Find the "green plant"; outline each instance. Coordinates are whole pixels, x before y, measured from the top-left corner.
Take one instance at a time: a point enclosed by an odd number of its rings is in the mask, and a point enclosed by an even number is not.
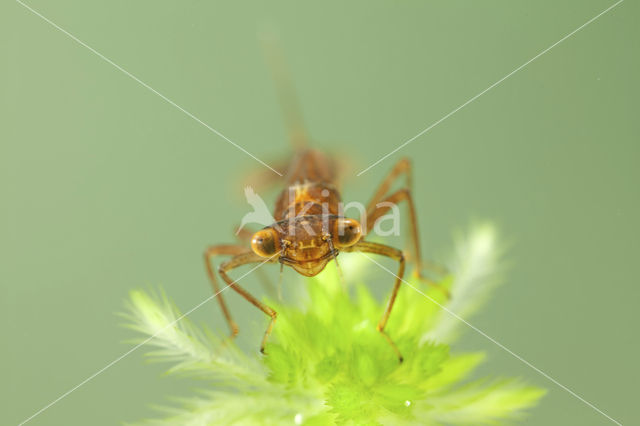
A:
[[[401,289],[387,329],[406,359],[400,364],[392,349],[374,328],[384,308],[363,283],[355,285],[351,297],[344,289],[334,269],[330,268],[317,277],[307,281],[308,300],[295,305],[269,301],[280,313],[265,356],[252,352],[246,353],[205,328],[197,327],[186,317],[176,321],[182,316],[165,294],[155,295],[140,291],[131,292],[127,319],[130,327],[146,335],[156,336],[148,342],[157,349],[148,354],[151,358],[174,363],[169,372],[186,374],[205,380],[207,384],[199,395],[183,400],[180,408],[170,408],[168,419],[148,420],[143,424],[169,425],[247,424],[362,425],[393,424],[474,424],[493,423],[516,418],[540,399],[545,390],[527,385],[516,379],[469,379],[470,374],[484,359],[483,353],[452,354],[450,348],[464,326],[453,314],[466,318],[478,309],[498,282],[499,252],[496,248],[495,233],[491,226],[485,225],[473,229],[468,238],[458,240],[452,265],[453,275],[440,284],[449,288],[455,297],[447,303],[438,292],[413,279]],[[343,268],[349,275],[362,276],[366,270],[387,274],[363,257],[352,255],[351,263],[344,255]]]

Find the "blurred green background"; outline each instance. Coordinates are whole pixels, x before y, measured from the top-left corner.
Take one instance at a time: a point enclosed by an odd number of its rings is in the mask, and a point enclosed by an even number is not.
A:
[[[415,163],[415,188],[426,255],[442,260],[451,246],[451,233],[478,218],[495,221],[510,246],[508,281],[472,323],[622,423],[637,423],[638,352],[637,305],[640,294],[637,275],[640,235],[638,82],[639,5],[626,1],[358,179],[356,173],[611,5],[613,1],[490,1],[214,2],[31,0],[27,4],[257,156],[270,163],[289,150],[273,84],[257,38],[264,27],[278,30],[309,128],[319,148],[343,151],[354,167],[343,188],[346,199],[365,200],[396,159],[409,155]],[[8,0],[0,5],[2,66],[0,70],[0,230],[1,424],[19,423],[127,351],[132,333],[118,326],[128,289],[160,284],[184,311],[211,295],[200,256],[207,244],[233,242],[232,227],[246,211],[239,180],[258,163],[20,5]],[[163,365],[144,365],[141,349],[131,354],[32,420],[33,425],[111,425],[156,414],[149,405],[191,392],[195,384],[162,376]],[[599,425],[610,421],[471,330],[457,349],[484,349],[490,357],[482,373],[523,378],[551,391],[525,424]],[[234,295],[230,302],[244,331],[239,343],[253,350],[258,344],[249,338],[263,328],[264,317]],[[217,305],[209,303],[191,315],[197,321],[224,328]],[[371,285],[386,289],[388,277],[383,274]],[[248,277],[244,284],[261,292],[256,277]],[[284,280],[296,279],[290,270]]]

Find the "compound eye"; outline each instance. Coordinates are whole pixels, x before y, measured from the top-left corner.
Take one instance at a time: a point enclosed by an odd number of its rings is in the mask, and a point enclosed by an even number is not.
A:
[[[252,250],[258,255],[262,257],[270,257],[275,255],[279,250],[280,246],[278,236],[274,229],[268,228],[257,232],[253,235],[251,243]]]
[[[334,239],[334,244],[339,248],[349,247],[357,243],[361,236],[362,232],[360,224],[357,220],[345,218],[341,218],[337,220],[336,219],[333,237]]]

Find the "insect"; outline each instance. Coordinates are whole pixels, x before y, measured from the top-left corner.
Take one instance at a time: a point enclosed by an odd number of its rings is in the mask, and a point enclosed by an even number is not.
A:
[[[276,322],[278,313],[235,282],[229,275],[230,271],[243,265],[269,262],[291,267],[303,276],[312,277],[321,272],[331,260],[337,261],[337,256],[343,252],[359,252],[385,256],[398,262],[398,268],[393,288],[382,317],[376,328],[392,347],[401,363],[403,358],[391,337],[384,331],[401,285],[405,270],[406,257],[401,250],[381,243],[366,241],[367,235],[377,221],[390,211],[391,206],[403,202],[408,204],[412,248],[417,274],[424,279],[421,273],[425,265],[421,259],[416,212],[411,190],[411,164],[406,158],[399,161],[382,182],[368,204],[364,215],[360,220],[344,217],[339,207],[341,199],[337,182],[337,165],[335,159],[309,146],[294,92],[277,51],[273,46],[268,46],[268,58],[278,89],[279,100],[282,105],[290,139],[294,147],[294,154],[283,177],[284,188],[276,201],[273,216],[275,223],[247,236],[250,241],[250,247],[236,244],[211,246],[204,253],[207,272],[224,316],[230,328],[232,338],[238,334],[238,326],[233,320],[219,287],[211,260],[217,256],[233,256],[218,267],[218,274],[233,290],[271,318],[261,342],[260,351],[264,353],[266,342]],[[407,183],[401,189],[391,192],[392,184],[404,175]]]

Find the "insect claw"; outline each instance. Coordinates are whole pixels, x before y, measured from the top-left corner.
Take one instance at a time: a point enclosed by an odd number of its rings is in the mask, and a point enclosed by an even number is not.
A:
[[[384,326],[382,324],[378,324],[376,327],[377,331],[385,338],[392,348],[396,354],[400,363],[402,363],[404,359],[400,351],[394,342],[388,335],[384,330]]]

